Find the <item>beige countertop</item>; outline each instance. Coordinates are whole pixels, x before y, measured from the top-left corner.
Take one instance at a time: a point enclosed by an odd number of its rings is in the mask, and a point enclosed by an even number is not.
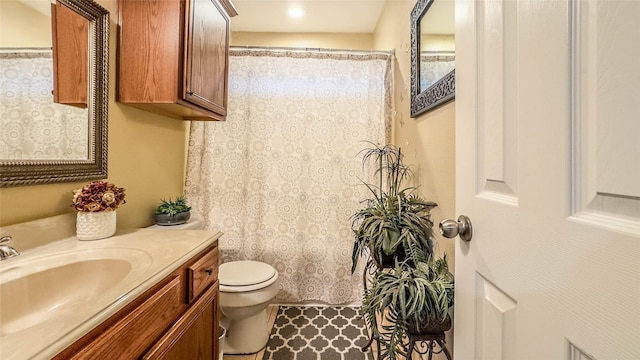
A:
[[[222,233],[216,231],[194,230],[169,230],[145,228],[119,232],[111,238],[92,241],[80,241],[73,237],[56,241],[24,251],[17,257],[0,262],[0,289],[11,289],[1,296],[12,301],[19,297],[24,297],[24,307],[46,297],[48,309],[40,309],[31,314],[23,309],[15,312],[22,315],[0,314],[1,327],[0,336],[0,358],[4,360],[49,359],[84,335],[205,248],[217,241]],[[104,269],[96,270],[96,274],[104,273],[107,278],[111,264],[126,264],[115,284],[96,285],[89,275],[75,281],[74,286],[61,288],[60,284],[68,285],[56,279],[53,290],[46,283],[34,289],[19,289],[6,285],[44,270],[62,266],[69,263],[87,261],[95,261],[87,264],[103,264]],[[56,300],[52,307],[50,294],[55,294]],[[109,259],[110,262],[99,263],[99,259]],[[0,303],[0,309],[7,311]]]

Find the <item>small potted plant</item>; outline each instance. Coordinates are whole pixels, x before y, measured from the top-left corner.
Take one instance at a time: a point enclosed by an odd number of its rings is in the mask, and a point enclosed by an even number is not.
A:
[[[413,265],[397,262],[394,268],[389,271],[381,271],[376,274],[372,285],[365,293],[360,313],[365,319],[369,325],[373,335],[381,345],[380,360],[388,359],[395,360],[399,355],[406,356],[403,347],[409,335],[441,333],[451,328],[451,319],[449,315],[449,309],[453,307],[454,297],[454,276],[449,272],[446,256],[438,259],[429,258],[419,260]]]
[[[180,196],[172,201],[170,197],[168,201],[161,198],[161,202],[158,206],[154,215],[154,218],[157,224],[164,226],[177,225],[185,223],[189,220],[191,207],[188,205],[184,196]]]
[[[363,165],[373,160],[376,165],[377,184],[364,183],[371,193],[372,197],[364,201],[365,207],[356,212],[352,217],[352,227],[355,238],[352,257],[352,273],[355,271],[359,258],[368,252],[379,268],[393,267],[396,259],[402,261],[433,254],[433,223],[430,217],[430,212],[437,204],[430,201],[424,200],[417,195],[415,187],[402,187],[403,182],[411,175],[411,169],[402,162],[402,154],[399,148],[389,145],[383,147],[375,146],[366,150],[363,157]]]
[[[94,181],[78,189],[74,190],[73,194],[72,207],[78,211],[77,216],[76,228],[78,240],[94,240],[106,238],[112,236],[116,230],[116,209],[121,205],[125,203],[125,188],[120,188],[113,184],[106,181]]]

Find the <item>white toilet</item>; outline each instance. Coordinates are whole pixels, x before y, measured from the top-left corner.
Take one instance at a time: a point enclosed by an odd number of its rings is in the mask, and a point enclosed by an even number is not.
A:
[[[266,346],[269,336],[267,307],[279,291],[278,281],[278,272],[270,265],[255,261],[234,261],[220,265],[219,272],[220,294],[220,307],[221,311],[228,321],[225,348],[225,354],[248,354],[257,352]]]
[[[270,265],[255,261],[233,261],[220,265],[219,270],[220,297],[219,301],[221,312],[225,317],[223,326],[227,329],[224,350],[224,354],[248,354],[260,351],[266,345],[269,336],[267,307],[279,291],[277,271]],[[200,217],[193,217],[185,224],[170,226],[162,226],[154,225],[149,228],[160,228],[164,230],[198,230],[203,228],[204,222]]]

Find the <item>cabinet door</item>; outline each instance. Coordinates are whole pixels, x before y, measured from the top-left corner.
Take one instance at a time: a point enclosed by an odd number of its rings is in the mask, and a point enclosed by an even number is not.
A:
[[[186,359],[195,360],[217,360],[218,343],[217,345],[218,327],[217,297],[218,291],[218,284],[217,282],[204,293],[160,340],[143,356],[142,360],[182,360]]]
[[[51,5],[52,36],[53,48],[54,102],[83,108],[87,108],[88,87],[87,82],[89,48],[89,21],[79,14],[61,3]]]
[[[187,8],[187,24],[184,69],[183,99],[188,102],[202,107],[220,115],[219,120],[223,120],[226,115],[227,94],[228,57],[229,25],[230,21],[228,16],[217,0],[189,0]]]
[[[179,276],[173,276],[167,283],[154,292],[136,308],[103,332],[90,343],[74,353],[74,347],[67,348],[69,352],[65,351],[57,355],[54,359],[59,360],[87,360],[118,359],[132,359],[137,358],[162,335],[185,309],[182,281]]]

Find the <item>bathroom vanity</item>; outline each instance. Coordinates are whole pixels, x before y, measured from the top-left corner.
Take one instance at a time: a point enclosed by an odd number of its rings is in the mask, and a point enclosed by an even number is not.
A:
[[[121,359],[214,359],[217,347],[213,340],[217,338],[218,325],[217,296],[218,290],[217,275],[218,245],[213,245],[191,259],[93,330],[58,355],[53,359],[100,359],[105,357]]]
[[[23,252],[19,257],[0,263],[0,288],[2,299],[1,308],[0,357],[5,360],[40,358],[67,359],[218,359],[218,250],[217,241],[222,233],[202,230],[168,231],[149,229],[136,229],[97,241],[79,241],[74,238],[65,239]]]

